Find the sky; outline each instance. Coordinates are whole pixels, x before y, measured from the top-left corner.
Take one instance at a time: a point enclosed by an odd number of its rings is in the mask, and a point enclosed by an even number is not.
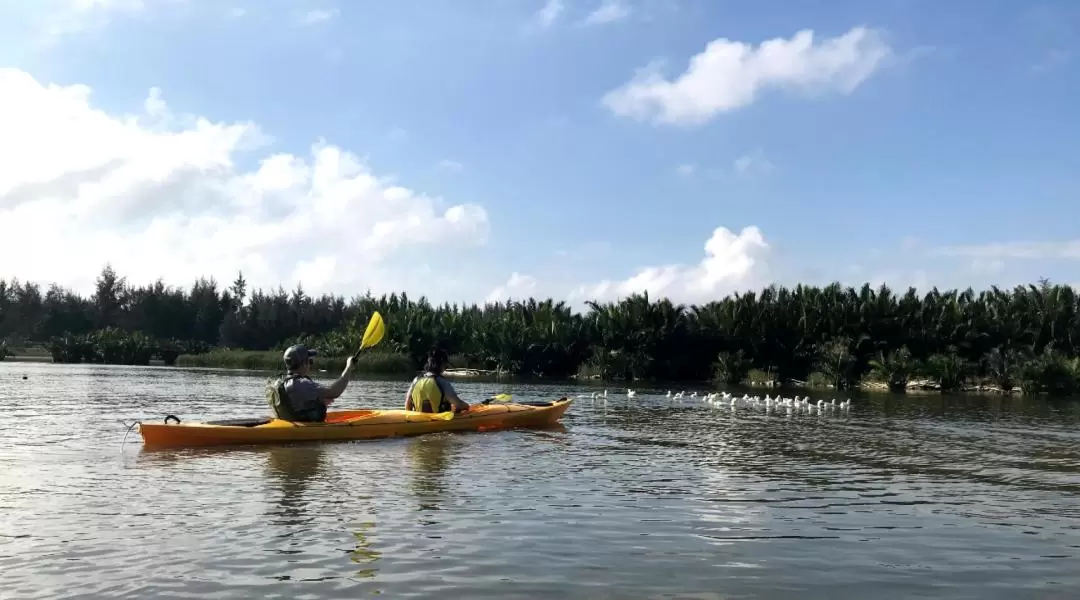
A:
[[[1020,2],[1001,0],[805,0],[742,2],[723,0],[292,0],[0,0],[0,276],[62,285],[87,294],[106,262],[135,285],[163,280],[186,287],[204,275],[227,285],[241,270],[251,286],[344,294],[404,292],[439,302],[478,302],[535,296],[582,304],[642,292],[698,304],[767,285],[886,284],[896,289],[1010,286],[1046,279],[1080,284],[1080,2]]]

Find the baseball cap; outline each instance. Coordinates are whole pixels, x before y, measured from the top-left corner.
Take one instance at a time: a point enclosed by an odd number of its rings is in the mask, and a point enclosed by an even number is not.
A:
[[[283,359],[287,367],[294,368],[309,360],[317,355],[317,351],[309,348],[301,344],[296,344],[289,347],[284,351]]]

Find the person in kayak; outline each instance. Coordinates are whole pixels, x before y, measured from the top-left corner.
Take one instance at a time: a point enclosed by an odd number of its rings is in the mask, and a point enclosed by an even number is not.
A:
[[[280,419],[297,422],[324,422],[328,408],[346,389],[353,366],[353,356],[348,358],[344,369],[339,377],[328,386],[315,382],[310,376],[317,351],[299,343],[286,349],[283,358],[287,371],[285,376],[274,381],[267,389],[268,401],[276,416]]]
[[[425,372],[413,379],[406,394],[405,405],[405,410],[424,412],[446,412],[452,410],[457,413],[467,411],[470,405],[461,399],[451,383],[441,375],[449,363],[449,357],[445,350],[437,347],[429,352],[425,366]]]

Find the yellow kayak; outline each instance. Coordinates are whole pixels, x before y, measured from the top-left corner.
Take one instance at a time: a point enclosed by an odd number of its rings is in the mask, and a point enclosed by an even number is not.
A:
[[[464,413],[427,413],[397,409],[374,409],[329,411],[325,422],[317,423],[292,422],[274,418],[232,420],[184,423],[174,416],[166,417],[165,423],[139,423],[139,430],[145,446],[205,446],[239,444],[257,444],[327,440],[358,440],[417,435],[448,431],[485,431],[521,427],[535,427],[556,424],[573,401],[565,397],[551,402],[492,404],[476,404]]]

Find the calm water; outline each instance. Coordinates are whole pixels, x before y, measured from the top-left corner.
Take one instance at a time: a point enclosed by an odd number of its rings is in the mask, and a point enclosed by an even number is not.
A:
[[[817,414],[731,410],[692,400],[672,401],[643,389],[635,399],[610,395],[607,403],[578,399],[557,430],[454,434],[376,441],[218,450],[142,450],[137,431],[127,436],[120,420],[158,420],[170,412],[188,420],[265,414],[261,377],[192,371],[0,363],[0,399],[12,418],[0,425],[0,594],[1,598],[359,598],[764,598],[1078,598],[1080,589],[1080,406],[1035,399],[908,397],[857,397],[851,410]],[[405,383],[354,381],[338,406],[400,406]],[[508,390],[521,399],[545,399],[586,389],[463,383],[457,387],[471,398]]]

